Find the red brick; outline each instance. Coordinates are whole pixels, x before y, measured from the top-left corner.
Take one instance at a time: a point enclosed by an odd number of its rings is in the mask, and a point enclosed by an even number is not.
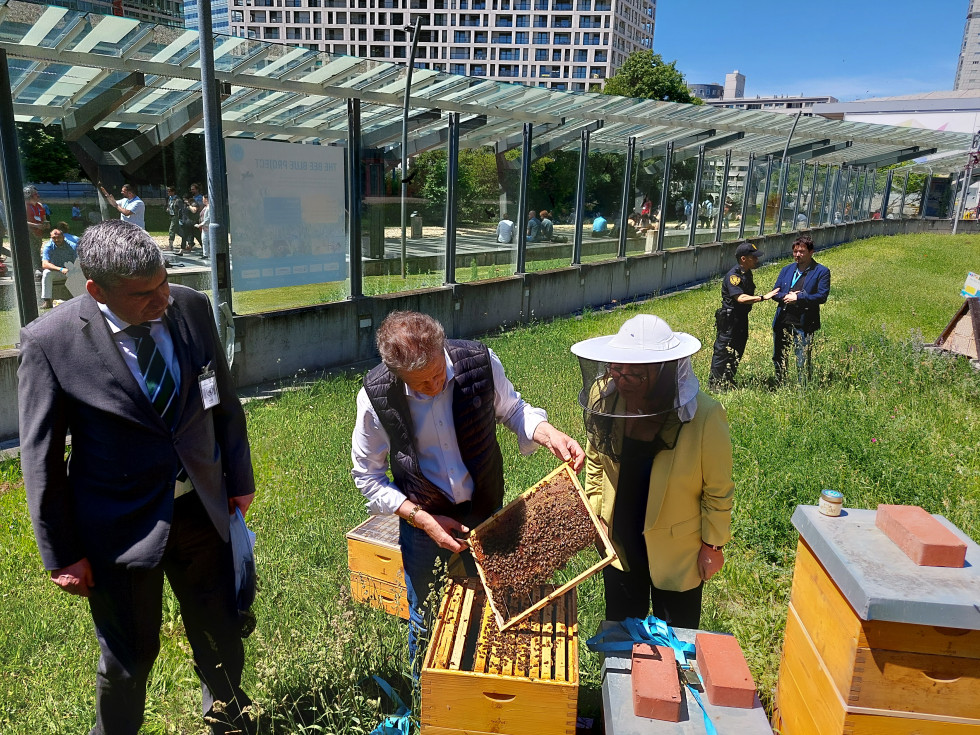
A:
[[[919,566],[951,567],[960,568],[964,566],[967,546],[958,537],[922,508],[918,506],[890,505],[878,505],[876,516],[876,526]]]
[[[735,636],[709,633],[698,633],[695,640],[696,658],[708,700],[712,705],[743,708],[753,708],[755,701],[755,685],[739,644]]]
[[[654,646],[637,642],[633,647],[632,656],[632,679],[634,712],[636,716],[673,722],[680,722],[682,704],[678,671],[674,654],[671,648],[664,646]]]

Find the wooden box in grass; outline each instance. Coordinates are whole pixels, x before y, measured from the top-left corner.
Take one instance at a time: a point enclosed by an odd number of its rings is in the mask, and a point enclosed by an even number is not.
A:
[[[432,633],[421,676],[421,730],[424,735],[480,735],[487,732],[502,735],[575,735],[579,670],[576,593],[573,589],[537,610],[521,624],[508,631],[500,631],[479,580],[472,578],[448,583]],[[554,590],[553,586],[543,584],[534,595],[545,600]]]
[[[974,606],[980,598],[980,548],[941,517],[935,517],[968,544],[966,568],[919,567],[875,526],[875,511],[849,510],[840,519],[821,516],[814,507],[800,506],[792,519],[801,535],[795,568],[776,698],[775,725],[784,735],[808,734],[889,735],[980,734],[980,611]]]
[[[472,531],[470,541],[476,566],[494,616],[501,630],[512,628],[611,563],[617,558],[608,536],[593,511],[576,475],[567,464],[563,464]],[[594,561],[573,578],[557,586],[551,595],[540,599],[533,599],[527,590],[531,586],[552,581],[553,573],[564,567],[577,553],[590,553],[594,549]],[[509,560],[504,573],[489,568],[490,560],[486,556],[492,547]],[[501,587],[516,582],[520,583],[520,592],[502,591]],[[574,551],[580,541],[585,545],[578,551]],[[566,560],[556,566],[551,563]]]
[[[348,546],[348,565],[350,573],[352,594],[354,598],[407,620],[409,614],[402,559],[399,543],[399,518],[394,515],[377,516],[371,517],[346,534]]]

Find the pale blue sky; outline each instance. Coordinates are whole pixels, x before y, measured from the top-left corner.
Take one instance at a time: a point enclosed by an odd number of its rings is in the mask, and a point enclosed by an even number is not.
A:
[[[747,77],[745,96],[784,94],[833,95],[842,101],[952,89],[969,0],[718,0],[657,0],[654,48],[667,62],[675,60],[689,83],[724,83],[725,74],[737,69]]]

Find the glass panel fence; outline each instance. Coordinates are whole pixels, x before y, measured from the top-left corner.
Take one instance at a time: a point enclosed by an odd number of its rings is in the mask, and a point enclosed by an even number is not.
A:
[[[627,255],[655,252],[657,245],[657,236],[661,221],[660,203],[662,195],[665,157],[661,155],[653,155],[643,158],[642,151],[638,150],[634,166],[632,211],[634,212],[632,225],[627,242]]]
[[[525,259],[525,269],[530,272],[568,266],[572,259],[575,223],[575,210],[577,179],[581,149],[579,140],[550,151],[550,146],[546,137],[534,148],[542,153],[531,163],[527,197],[528,209],[535,211],[532,219],[530,211],[525,214],[524,222],[527,229],[527,247]]]
[[[521,123],[503,118],[488,118],[485,127],[471,127],[462,124],[460,158],[457,188],[456,279],[460,283],[513,275],[516,270],[519,229],[527,224],[519,209],[520,183],[523,140]]]
[[[622,141],[620,146],[608,144],[600,148],[590,150],[586,171],[585,208],[582,255],[582,262],[594,262],[618,257],[620,228],[624,225],[621,218],[623,185],[626,161],[626,141]]]

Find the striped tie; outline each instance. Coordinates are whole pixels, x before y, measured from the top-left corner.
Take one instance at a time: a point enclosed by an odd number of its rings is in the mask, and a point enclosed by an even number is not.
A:
[[[124,330],[135,342],[135,351],[139,368],[151,402],[168,427],[173,427],[176,412],[175,399],[176,393],[176,382],[162,354],[150,334],[150,327],[148,323],[137,325],[131,325]]]

